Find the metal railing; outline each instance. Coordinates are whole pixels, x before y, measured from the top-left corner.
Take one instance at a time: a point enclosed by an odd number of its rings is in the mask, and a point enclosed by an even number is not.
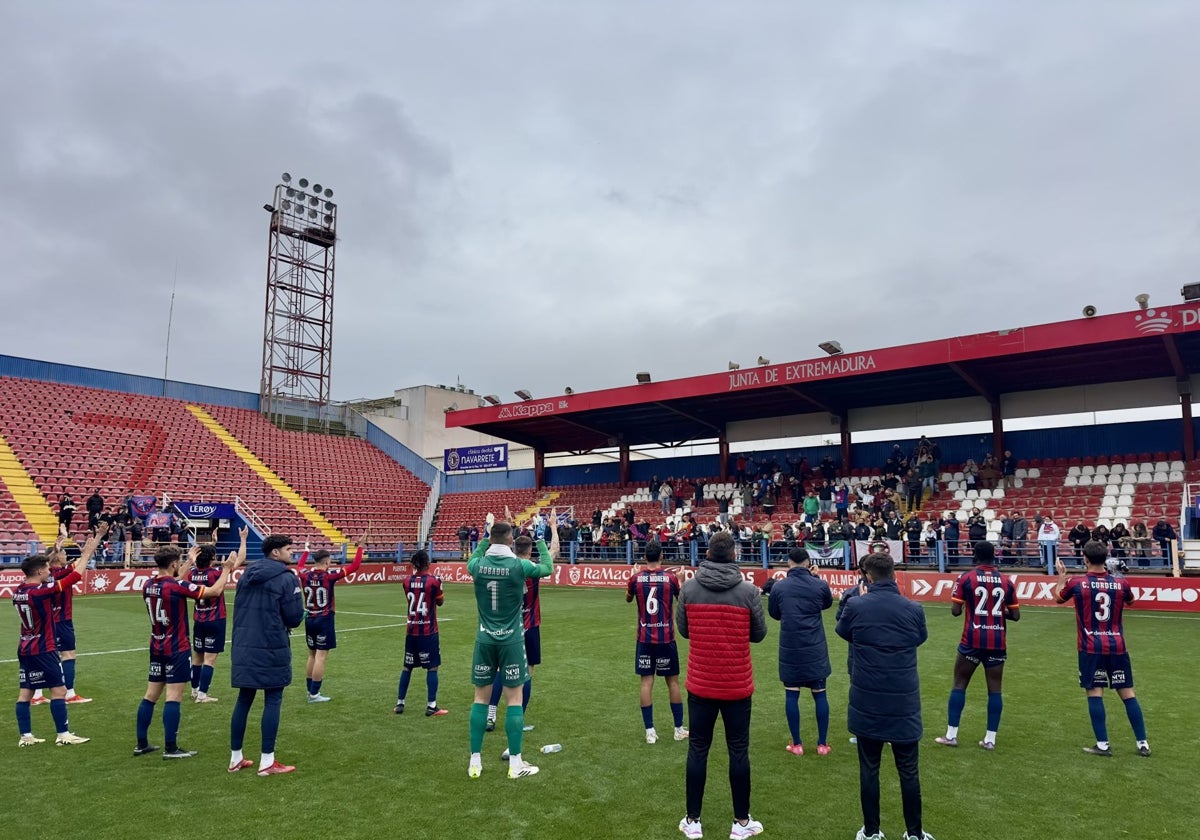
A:
[[[241,518],[261,537],[266,537],[271,535],[271,529],[261,517],[239,496],[235,496],[234,501],[235,509]]]

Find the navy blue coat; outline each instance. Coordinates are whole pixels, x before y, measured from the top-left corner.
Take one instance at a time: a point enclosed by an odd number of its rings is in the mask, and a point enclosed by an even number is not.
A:
[[[835,632],[850,643],[851,663],[851,683],[848,711],[848,729],[857,736],[897,743],[917,742],[922,736],[920,689],[917,665],[917,647],[926,641],[928,635],[922,606],[903,597],[894,580],[882,580],[871,584],[867,594],[849,598]]]
[[[298,580],[285,563],[269,559],[263,559],[250,564],[237,582],[233,621],[231,683],[234,688],[280,688],[291,684],[292,674],[289,629],[297,627],[304,618],[303,600]]]
[[[790,569],[785,578],[776,582],[768,595],[768,614],[780,622],[779,663],[779,679],[787,687],[801,687],[814,682],[824,680],[832,673],[821,612],[832,606],[832,594],[828,584],[805,568],[798,567]]]

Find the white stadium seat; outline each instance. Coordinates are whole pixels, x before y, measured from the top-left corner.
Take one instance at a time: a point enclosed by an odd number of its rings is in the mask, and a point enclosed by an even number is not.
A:
[[[1111,518],[1115,515],[1114,508],[1107,506],[1102,506],[1099,511],[1099,517],[1104,518]]]
[[[1064,480],[1064,486],[1071,487],[1077,486],[1079,483],[1079,477],[1074,475],[1067,475]]]
[[[1092,486],[1093,480],[1091,475],[1084,474],[1078,477],[1078,486]]]
[[[1114,511],[1114,516],[1118,518],[1128,519],[1132,513],[1131,506],[1125,505],[1118,505]]]
[[[1031,478],[1041,478],[1041,472],[1039,468],[1032,468],[1029,469],[1026,477]]]
[[[1068,468],[1067,475],[1070,476],[1079,476],[1081,473],[1081,468],[1078,466],[1072,466]]]
[[[1095,475],[1096,471],[1094,466],[1090,465],[1085,465],[1080,468],[1080,474],[1090,476]]]
[[[1123,506],[1133,506],[1133,499],[1131,494],[1120,494],[1116,501],[1116,505]]]
[[[998,488],[992,491],[992,499],[1003,499],[1005,496],[1005,490],[1002,488]]]

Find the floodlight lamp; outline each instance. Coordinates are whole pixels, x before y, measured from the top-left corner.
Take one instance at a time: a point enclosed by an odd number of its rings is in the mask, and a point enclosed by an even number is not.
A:
[[[501,402],[500,398],[496,395],[490,394],[483,397],[486,402],[492,405],[499,405]]]
[[[275,208],[270,204],[264,204],[263,209],[269,213],[275,213]]]
[[[334,207],[333,203],[327,200],[324,204],[324,209],[331,212]]]
[[[760,355],[757,360],[757,364],[761,366],[762,365],[770,365],[770,360],[765,357]]]
[[[308,199],[310,205],[315,209],[319,204],[318,199],[314,196],[310,196]]]
[[[291,182],[291,176],[289,172],[285,172],[281,174],[281,179],[283,183],[287,184]]]
[[[564,389],[564,394],[568,396],[574,395],[574,391],[572,387],[568,386]]]
[[[324,197],[331,199],[334,194],[332,189],[326,188],[324,191]]]
[[[317,212],[312,209],[308,209],[308,218],[315,220],[317,217]]]
[[[526,389],[520,389],[513,392],[516,396],[525,401],[528,401],[532,399],[531,393]]]
[[[740,364],[733,361],[728,361],[728,370],[733,371],[740,369]]]
[[[840,355],[845,352],[839,342],[831,340],[819,343],[818,347],[829,355],[833,356]]]
[[[647,384],[651,382],[651,376],[649,372],[642,371],[636,374],[636,381],[640,384]]]
[[[295,197],[296,191],[292,188],[288,187],[286,190],[286,195],[290,198]]]
[[[301,189],[306,189],[309,184],[308,180],[305,178],[299,178],[298,184]]]
[[[1200,283],[1185,284],[1181,289],[1181,295],[1185,301],[1189,301],[1200,300]]]
[[[312,186],[313,193],[316,195],[320,195],[322,188],[320,184],[314,183]]]
[[[284,200],[281,204],[282,208],[286,211],[291,211],[293,206],[292,201]]]
[[[1144,310],[1148,309],[1149,303],[1149,295],[1145,293],[1136,295],[1135,300],[1141,309]]]
[[[325,214],[323,217],[323,221],[326,226],[331,225],[333,221],[333,216],[330,214]]]

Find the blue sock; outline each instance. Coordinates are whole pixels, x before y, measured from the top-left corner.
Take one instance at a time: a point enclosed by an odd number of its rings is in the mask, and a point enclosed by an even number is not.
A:
[[[194,664],[191,667],[191,675],[190,684],[192,689],[198,690],[200,682],[200,674],[201,666]]]
[[[494,707],[498,705],[503,689],[501,678],[498,675],[493,684],[491,696],[489,702],[489,706]]]
[[[63,660],[61,664],[64,677],[65,687],[70,691],[74,690],[76,671],[76,659]]]
[[[647,730],[653,728],[653,704],[641,706],[641,710],[644,726]]]
[[[1088,709],[1095,736],[1098,743],[1103,743],[1108,741],[1104,703],[1102,697],[1096,697],[1088,696]]]
[[[823,691],[814,694],[815,711],[818,730],[818,744],[827,744],[830,711],[827,693]]]
[[[311,695],[315,693],[313,687],[313,680],[310,678],[306,678],[306,689],[308,694]]]
[[[315,680],[311,680],[311,694],[316,695],[320,693],[321,686],[323,681]]]
[[[1143,741],[1147,740],[1146,732],[1143,714],[1139,702],[1135,696],[1124,700],[1125,709],[1137,741]]]
[[[429,705],[433,706],[436,702],[439,684],[438,672],[430,669],[427,673],[427,701]]]
[[[203,665],[200,670],[200,677],[198,687],[199,691],[206,694],[210,688],[214,672],[213,666]]]
[[[64,699],[51,699],[50,704],[51,715],[56,728],[56,732],[60,734],[65,733],[69,730],[67,705]]]
[[[950,693],[948,708],[948,725],[955,727],[959,727],[966,700],[966,689],[953,689]]]
[[[283,688],[264,689],[264,708],[261,720],[261,751],[265,753],[273,753],[280,723],[281,708],[283,696]]]
[[[166,749],[177,749],[177,740],[181,717],[180,701],[167,701],[164,703],[163,718],[164,733]]]
[[[522,691],[522,710],[526,709],[529,703],[532,691],[532,682],[531,678],[524,683]]]
[[[800,731],[799,691],[785,691],[785,713],[791,737],[792,744],[801,744]]]
[[[993,693],[989,692],[987,703],[987,731],[997,733],[1001,717],[1003,706],[1002,694],[998,692]]]
[[[684,706],[682,702],[677,703],[670,703],[670,706],[675,727],[682,727],[684,724]]]
[[[231,716],[230,735],[231,749],[237,751],[243,748],[244,736],[250,710],[254,701],[256,690],[248,688],[241,688]]]
[[[31,705],[29,701],[22,702],[18,701],[16,704],[16,718],[21,735],[32,734],[31,713]]]
[[[138,708],[137,715],[137,727],[136,732],[138,746],[144,746],[148,744],[148,733],[154,714],[155,704],[147,699],[143,698]]]
[[[398,701],[403,702],[406,698],[412,674],[411,670],[403,670],[400,677],[398,689]]]

